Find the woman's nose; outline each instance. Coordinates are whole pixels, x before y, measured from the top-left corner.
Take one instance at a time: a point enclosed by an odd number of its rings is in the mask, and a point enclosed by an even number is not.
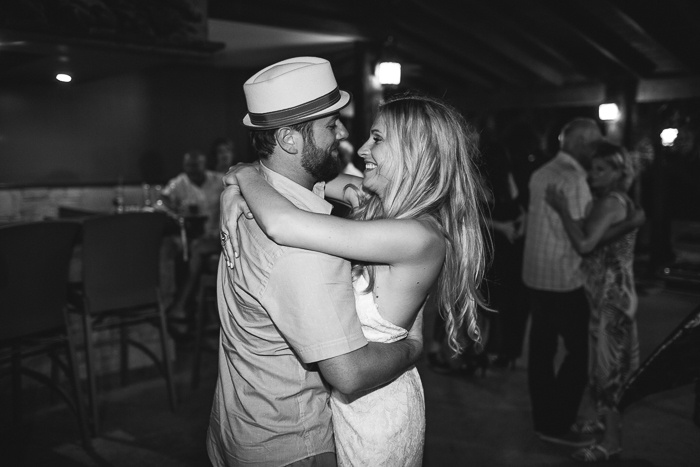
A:
[[[363,158],[369,154],[369,147],[367,143],[366,143],[362,145],[357,152],[358,155]]]

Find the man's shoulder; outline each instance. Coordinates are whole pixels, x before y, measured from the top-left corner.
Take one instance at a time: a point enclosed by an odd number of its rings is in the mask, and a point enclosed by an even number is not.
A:
[[[167,183],[164,188],[164,193],[167,194],[175,190],[181,190],[185,189],[190,185],[189,180],[185,173],[181,173],[176,176],[170,179]]]
[[[568,178],[577,178],[580,176],[579,172],[575,166],[571,164],[566,160],[560,157],[555,157],[547,162],[533,173],[533,177],[535,176],[541,178],[561,177]]]
[[[247,252],[250,257],[246,260],[256,262],[262,254],[267,258],[268,264],[272,267],[282,264],[287,265],[295,263],[306,264],[313,264],[320,267],[329,264],[334,264],[347,263],[346,259],[315,251],[277,244],[265,234],[255,221],[244,219],[239,220],[239,233],[248,237],[249,249],[243,248],[244,256]]]
[[[532,177],[534,179],[546,179],[550,178],[559,172],[558,161],[557,163],[556,158],[550,160],[541,166],[533,172]]]

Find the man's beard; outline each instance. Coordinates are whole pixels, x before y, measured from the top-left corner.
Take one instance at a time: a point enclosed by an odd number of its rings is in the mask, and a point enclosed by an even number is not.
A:
[[[331,152],[338,149],[338,144],[334,143],[325,150],[317,147],[312,137],[305,145],[301,160],[301,164],[304,169],[318,181],[327,181],[336,177],[342,169],[340,157],[334,157]]]

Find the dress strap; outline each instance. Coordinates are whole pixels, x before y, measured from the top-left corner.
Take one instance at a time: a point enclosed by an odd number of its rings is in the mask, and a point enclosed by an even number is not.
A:
[[[626,195],[622,193],[616,191],[612,191],[608,196],[616,198],[626,207],[628,213],[631,208],[632,200]]]

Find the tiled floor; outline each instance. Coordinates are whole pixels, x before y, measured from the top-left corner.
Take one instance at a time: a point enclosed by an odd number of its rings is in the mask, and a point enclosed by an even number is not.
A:
[[[71,415],[58,404],[52,408],[42,397],[27,398],[27,413],[21,433],[7,433],[7,404],[0,401],[3,439],[1,443],[0,465],[55,466],[209,466],[204,445],[216,369],[214,355],[206,354],[201,383],[196,391],[189,386],[189,351],[181,349],[178,365],[178,386],[180,404],[176,413],[169,412],[164,382],[151,374],[125,388],[114,388],[108,392],[101,406],[104,425],[104,434],[94,441],[95,454],[89,455],[78,445],[79,435]],[[469,377],[435,374],[422,361],[419,367],[425,389],[427,413],[427,434],[424,463],[426,467],[457,466],[557,466],[578,465],[569,458],[569,450],[545,444],[534,436],[531,427],[524,358],[511,370],[489,369],[483,377],[479,374]],[[675,467],[700,466],[700,429],[692,423],[693,386],[684,386],[645,399],[629,408],[624,417],[624,452],[621,460],[608,465]],[[649,354],[658,344],[700,301],[700,294],[680,293],[653,286],[641,290],[639,326],[643,357]],[[9,461],[8,447],[22,442],[21,459]],[[8,392],[5,378],[0,389],[1,401],[6,401]]]

